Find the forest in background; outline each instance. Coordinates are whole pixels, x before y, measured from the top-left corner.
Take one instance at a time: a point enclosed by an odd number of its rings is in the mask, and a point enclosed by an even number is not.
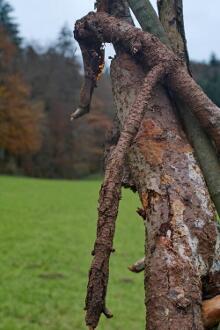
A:
[[[108,70],[104,74],[93,99],[91,113],[81,119],[71,122],[69,117],[73,111],[77,107],[82,79],[82,69],[80,60],[75,53],[76,46],[71,29],[67,26],[63,26],[56,40],[46,48],[30,44],[24,44],[20,35],[19,27],[13,18],[13,9],[6,0],[0,0],[0,174],[21,175],[45,178],[64,178],[68,179],[85,177],[102,172],[103,155],[106,133],[110,130],[114,114],[114,107]],[[191,66],[194,77],[211,99],[220,107],[220,61],[213,53],[208,63],[191,62]]]

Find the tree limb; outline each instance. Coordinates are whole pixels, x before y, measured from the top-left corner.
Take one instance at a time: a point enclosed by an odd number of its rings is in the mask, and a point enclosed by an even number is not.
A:
[[[129,5],[134,14],[143,30],[150,33],[154,35],[162,41],[167,47],[171,48],[170,42],[158,17],[152,5],[151,4],[150,0],[128,0]]]
[[[167,69],[163,64],[162,64],[153,68],[146,77],[141,90],[134,104],[131,108],[117,145],[113,152],[106,168],[104,181],[100,191],[100,196],[99,200],[97,236],[94,249],[94,256],[89,275],[89,279],[86,302],[86,321],[87,325],[96,328],[100,317],[105,309],[105,300],[107,289],[109,270],[109,258],[112,251],[115,228],[115,223],[118,211],[119,202],[121,194],[121,183],[123,166],[127,151],[131,144],[134,137],[137,132],[144,114],[145,105],[150,101],[152,91],[157,82],[162,79]]]
[[[157,0],[158,5],[159,17],[163,27],[167,34],[173,50],[180,58],[186,61],[186,64],[189,70],[189,57],[187,47],[187,43],[185,35],[184,21],[183,16],[183,5],[182,0]]]

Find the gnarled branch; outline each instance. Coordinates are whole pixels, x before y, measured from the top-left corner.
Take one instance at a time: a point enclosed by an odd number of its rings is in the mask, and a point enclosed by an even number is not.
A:
[[[205,128],[215,142],[219,152],[220,150],[220,109],[206,96],[202,90],[188,74],[179,58],[173,54],[173,52],[164,45],[155,37],[132,26],[125,21],[119,20],[104,13],[90,13],[81,20],[77,21],[76,25],[75,36],[78,41],[89,39],[92,37],[100,40],[100,36],[102,36],[104,42],[120,42],[121,46],[128,52],[134,56],[144,64],[150,67],[166,62],[175,61],[176,64],[172,71],[167,78],[167,84],[178,97],[190,107],[200,121],[201,125]]]

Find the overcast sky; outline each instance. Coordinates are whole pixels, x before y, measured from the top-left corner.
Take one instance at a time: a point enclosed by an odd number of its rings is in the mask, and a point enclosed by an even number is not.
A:
[[[20,26],[21,33],[24,38],[28,40],[35,40],[45,44],[55,39],[60,29],[66,21],[72,29],[73,28],[75,20],[81,17],[93,9],[94,0],[8,0],[15,9],[15,15]],[[185,23],[190,57],[195,60],[207,60],[212,52],[215,52],[218,57],[220,57],[220,0],[183,0],[184,4]],[[156,7],[156,0],[152,0],[152,4]]]

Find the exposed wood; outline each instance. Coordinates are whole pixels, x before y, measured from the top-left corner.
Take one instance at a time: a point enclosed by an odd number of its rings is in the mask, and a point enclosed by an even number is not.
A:
[[[140,273],[140,272],[144,271],[145,265],[145,258],[143,258],[139,260],[135,262],[135,263],[128,267],[128,269],[132,272],[136,273]]]
[[[192,330],[192,322],[196,325],[195,329],[203,329],[201,314],[201,277],[208,273],[209,263],[214,256],[217,232],[211,203],[201,172],[196,164],[192,150],[187,141],[176,118],[171,104],[163,88],[157,87],[151,105],[146,109],[145,116],[138,133],[129,151],[129,162],[135,182],[146,216],[145,222],[148,236],[146,251],[147,255],[145,281],[146,290],[147,330],[179,329],[179,317],[181,317],[182,329]],[[119,118],[123,124],[127,114],[128,105],[133,102],[143,80],[144,74],[141,67],[136,64],[127,54],[124,57],[113,61],[111,71],[114,94]]]
[[[84,81],[81,89],[80,96],[80,102],[79,107],[75,110],[71,116],[71,120],[76,119],[84,115],[90,111],[91,101],[93,92],[95,87],[96,87],[96,83],[100,76],[103,70],[104,66],[104,50],[100,41],[97,41],[97,43],[89,41],[85,45],[83,41],[80,46],[83,59],[84,69]]]
[[[175,102],[188,137],[194,148],[195,153],[198,160],[208,187],[211,196],[219,215],[220,213],[220,168],[219,161],[212,143],[202,128],[197,119],[191,111],[191,110],[187,108],[185,104],[176,98]],[[163,42],[167,45],[167,42],[165,38],[166,33],[161,24],[156,13],[149,0],[138,0],[138,10],[135,10],[136,0],[129,0],[130,5],[135,14],[137,19],[144,31],[155,34]],[[161,17],[165,20],[165,14],[161,13]],[[165,6],[159,8],[160,12]],[[181,9],[181,15],[179,19],[183,17]],[[146,22],[150,19],[150,25]],[[168,28],[170,27],[166,24],[163,24]],[[174,50],[178,47],[174,45]],[[182,27],[181,32],[185,30]],[[173,34],[169,34],[170,38]],[[182,53],[185,52],[183,48]],[[185,39],[185,32],[184,37]]]
[[[209,329],[217,325],[220,321],[220,297],[219,295],[211,299],[204,301],[203,302],[202,306],[203,318],[204,324],[206,329]]]
[[[212,198],[215,203],[218,212],[220,213],[220,166],[217,157],[214,156],[212,143],[202,133],[196,119],[191,112],[187,113],[185,111],[185,106],[179,107],[179,111],[184,124],[185,124],[188,135],[193,140],[196,147],[197,153],[205,175]],[[174,51],[178,54],[184,56],[188,65],[188,55],[185,34],[183,16],[183,5],[182,0],[175,1],[171,0],[160,0],[158,7],[161,21],[171,41]],[[213,264],[208,275],[203,278],[203,297],[209,296],[212,297],[220,293],[220,265],[215,261],[219,260],[219,249],[217,244],[215,253],[216,255],[213,259]],[[218,231],[218,238],[217,242],[220,240]],[[171,21],[175,23],[170,24]]]

